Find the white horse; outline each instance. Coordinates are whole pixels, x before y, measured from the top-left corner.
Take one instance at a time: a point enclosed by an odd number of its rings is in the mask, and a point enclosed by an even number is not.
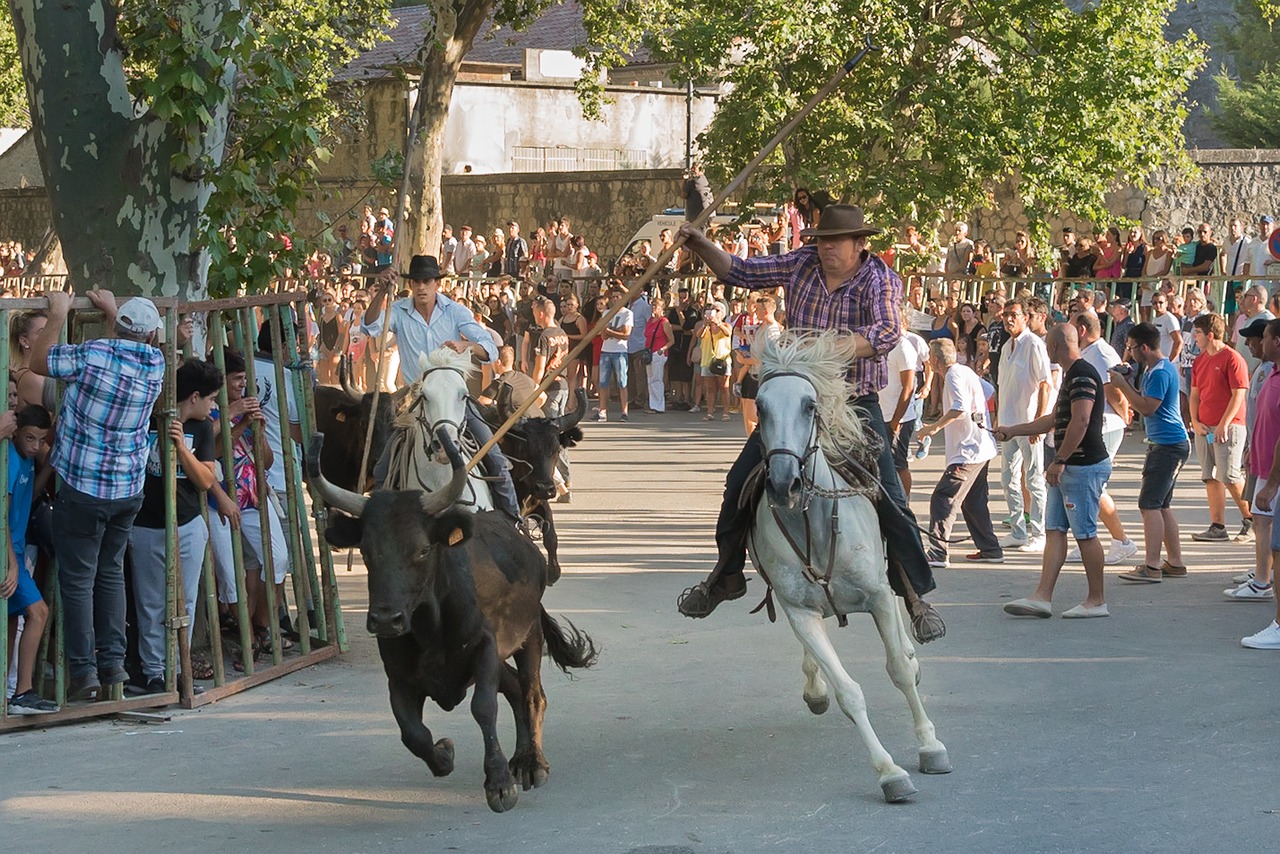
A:
[[[829,707],[828,682],[843,712],[854,722],[867,745],[886,802],[909,800],[917,791],[907,771],[895,763],[876,736],[867,716],[863,690],[846,672],[826,631],[824,618],[858,612],[871,613],[885,647],[889,676],[908,701],[918,743],[920,772],[931,774],[950,773],[950,761],[918,694],[919,665],[899,607],[887,579],[883,540],[875,509],[866,494],[849,486],[831,466],[827,458],[839,459],[839,449],[855,453],[868,443],[863,425],[849,403],[850,389],[844,374],[853,357],[851,339],[830,333],[787,333],[761,347],[760,383],[756,402],[766,467],[766,494],[757,509],[750,550],[754,565],[766,577],[803,648],[804,699],[813,714],[823,714]]]
[[[393,490],[413,489],[433,492],[446,485],[452,479],[452,468],[437,436],[441,427],[463,453],[473,453],[479,447],[463,431],[469,394],[466,380],[475,369],[470,354],[461,354],[443,347],[419,359],[420,376],[411,386],[404,411],[397,417],[392,438],[388,471],[384,487]],[[494,506],[490,490],[481,472],[474,469],[456,506],[472,512],[492,510]]]

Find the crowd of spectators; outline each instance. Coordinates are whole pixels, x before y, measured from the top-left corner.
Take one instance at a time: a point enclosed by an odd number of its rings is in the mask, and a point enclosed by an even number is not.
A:
[[[1194,455],[1205,493],[1206,527],[1191,539],[1253,549],[1248,565],[1225,595],[1234,600],[1273,601],[1272,563],[1280,530],[1269,522],[1280,471],[1274,450],[1280,431],[1280,262],[1270,250],[1272,219],[1262,216],[1255,239],[1234,219],[1221,246],[1207,224],[1168,240],[1166,232],[1106,229],[1091,239],[1066,230],[1053,258],[1039,260],[1022,233],[1001,253],[957,224],[946,247],[930,246],[916,229],[884,253],[905,271],[904,334],[889,358],[889,384],[880,395],[905,489],[913,490],[911,466],[928,455],[933,435],[945,437],[946,467],[930,499],[931,564],[1001,562],[1009,549],[1044,554],[1042,580],[1033,594],[1005,606],[1013,615],[1046,617],[1062,562],[1081,560],[1090,579],[1087,597],[1064,617],[1106,616],[1102,567],[1140,561],[1117,578],[1146,585],[1186,576],[1178,522],[1169,508],[1184,465]],[[0,430],[12,439],[9,466],[11,551],[0,586],[22,640],[10,639],[18,672],[10,712],[30,714],[55,710],[32,686],[38,640],[49,613],[36,585],[47,555],[58,554],[72,701],[95,699],[122,682],[133,695],[163,691],[163,482],[157,437],[166,431],[177,446],[183,603],[192,614],[204,543],[211,542],[226,629],[235,629],[231,538],[244,539],[254,652],[271,649],[266,622],[290,565],[278,495],[285,493],[281,446],[298,421],[291,390],[273,390],[270,335],[260,335],[256,353],[225,353],[227,374],[192,358],[177,371],[178,416],[163,424],[152,413],[165,366],[155,343],[160,314],[144,299],[117,308],[109,293],[92,292],[115,336],[78,345],[56,344],[66,313],[66,295],[49,294],[50,310],[16,314],[11,327],[10,406]],[[684,410],[727,421],[740,414],[747,435],[755,428],[753,344],[786,324],[786,294],[779,290],[734,293],[712,279],[678,277],[697,269],[680,253],[647,288],[628,298],[628,280],[670,246],[670,231],[607,273],[566,217],[524,235],[515,220],[485,236],[446,226],[439,254],[440,293],[465,308],[491,338],[499,359],[483,365],[477,391],[498,377],[536,381],[566,362],[563,377],[546,393],[553,412],[573,407],[574,391],[584,389],[595,421]],[[346,358],[352,385],[373,388],[381,340],[364,332],[370,296],[366,275],[387,270],[396,249],[389,211],[366,208],[354,243],[341,224],[333,252],[313,254],[306,273],[313,286],[305,312],[317,382],[337,385]],[[767,225],[723,229],[714,239],[739,258],[790,251],[800,230],[818,222],[825,199],[801,189]],[[1127,434],[1146,437],[1139,507],[1142,537],[1129,537],[1106,483]],[[956,515],[962,512],[976,551],[952,555],[948,542]],[[222,483],[217,433],[232,430],[234,483]],[[570,354],[612,306],[619,309],[604,333],[573,359]],[[1280,650],[1280,625],[1273,622],[1243,644]],[[256,432],[264,439],[267,489],[259,489],[252,460]],[[136,653],[126,659],[124,608],[131,599],[137,627]],[[992,511],[990,468],[997,467],[1005,512]],[[262,526],[271,530],[273,573],[263,571]],[[66,381],[68,393],[54,419],[53,380]],[[246,389],[245,359],[254,359],[259,388]],[[979,284],[979,299],[965,302],[957,283]],[[0,245],[7,272],[22,248]],[[225,382],[229,411],[210,414]],[[209,662],[194,659],[195,679],[209,676]],[[1096,535],[1100,522],[1112,539],[1105,553]],[[398,383],[395,365],[385,372],[388,389]],[[1211,288],[1213,276],[1230,276],[1226,288]],[[1106,280],[1128,277],[1150,279],[1141,285]],[[281,405],[292,429],[281,435]],[[65,483],[53,495],[53,472]]]

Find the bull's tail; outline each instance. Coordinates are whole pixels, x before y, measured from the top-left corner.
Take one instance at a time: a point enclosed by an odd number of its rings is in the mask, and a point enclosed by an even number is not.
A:
[[[568,674],[569,668],[589,668],[597,662],[598,650],[589,636],[576,628],[573,623],[567,620],[568,630],[564,629],[542,608],[540,619],[546,652],[561,670]]]

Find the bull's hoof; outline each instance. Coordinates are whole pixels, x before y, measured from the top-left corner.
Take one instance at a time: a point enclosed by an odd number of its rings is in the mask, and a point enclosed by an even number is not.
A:
[[[830,704],[829,696],[811,697],[805,694],[804,699],[810,711],[815,715],[822,715],[828,711]]]
[[[537,756],[531,755],[515,756],[509,761],[509,768],[520,788],[525,791],[545,785],[549,779],[549,765]]]
[[[510,785],[494,790],[486,789],[486,800],[491,810],[498,813],[506,812],[514,808],[518,800],[518,790],[513,781]]]
[[[451,739],[443,738],[435,742],[435,754],[432,761],[427,764],[435,777],[442,777],[449,775],[454,769],[454,759],[455,753],[454,744]]]
[[[880,783],[886,803],[899,803],[911,800],[918,791],[905,771],[901,777],[894,777]]]
[[[547,572],[547,587],[554,585],[561,578],[561,568],[557,560],[552,560],[548,561]]]
[[[919,770],[926,774],[944,774],[951,773],[953,769],[945,747],[935,749],[919,751]]]

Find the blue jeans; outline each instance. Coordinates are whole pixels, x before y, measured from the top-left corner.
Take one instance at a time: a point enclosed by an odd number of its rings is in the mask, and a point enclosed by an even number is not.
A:
[[[1109,458],[1090,465],[1065,465],[1058,486],[1048,485],[1045,528],[1052,531],[1071,532],[1077,541],[1096,539],[1099,502],[1112,470],[1112,464]]]
[[[142,494],[127,499],[111,500],[98,499],[64,484],[59,491],[53,507],[53,524],[56,556],[59,564],[58,577],[63,607],[65,647],[70,676],[74,679],[84,679],[91,675],[123,666],[126,648],[126,604],[123,561],[134,519],[142,503]]]
[[[1002,458],[1001,480],[1010,516],[1013,536],[1018,539],[1036,538],[1043,535],[1045,520],[1046,485],[1044,477],[1044,439],[1033,444],[1028,437],[1019,436],[1002,443],[1000,449]],[[1030,518],[1029,524],[1024,517],[1024,507],[1021,489],[1024,476],[1031,501],[1028,510]]]
[[[598,386],[602,392],[610,387],[611,379],[615,381],[617,386],[622,392],[625,398],[628,386],[628,357],[626,353],[618,353],[602,352],[600,357],[599,368]]]

